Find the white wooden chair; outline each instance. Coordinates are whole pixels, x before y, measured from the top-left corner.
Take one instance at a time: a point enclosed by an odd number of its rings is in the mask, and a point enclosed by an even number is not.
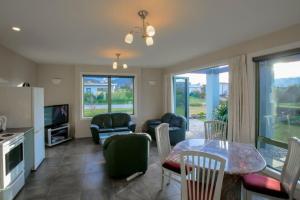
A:
[[[295,189],[300,176],[300,140],[294,137],[289,139],[288,148],[288,152],[283,168],[281,175],[280,181],[269,177],[257,174],[251,174],[243,176],[242,199],[251,200],[254,196],[258,196],[263,197],[267,199],[272,199],[276,200],[283,199],[287,199],[292,200],[294,196]]]
[[[182,196],[181,194],[183,200],[219,200],[221,197],[221,192],[224,174],[224,171],[226,160],[218,156],[203,152],[193,151],[183,151],[180,156],[181,162],[181,184]]]
[[[176,162],[166,161],[167,156],[170,154],[171,150],[170,140],[169,135],[169,124],[165,123],[161,124],[155,128],[156,139],[158,151],[161,163],[162,169],[161,189],[163,189],[164,181],[164,177],[168,177],[168,184],[170,183],[170,179],[172,179],[180,183],[180,164],[174,163]],[[172,176],[174,175],[175,177]]]
[[[205,132],[205,139],[217,139],[226,140],[227,125],[228,124],[222,121],[217,120],[213,120],[211,121],[206,121],[204,122]]]

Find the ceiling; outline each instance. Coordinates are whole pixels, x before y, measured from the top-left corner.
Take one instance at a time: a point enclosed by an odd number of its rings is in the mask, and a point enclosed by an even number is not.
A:
[[[205,0],[122,0],[16,0],[0,0],[0,43],[18,53],[38,63],[73,64],[84,64],[111,65],[115,52],[122,52],[121,59],[130,66],[151,67],[159,67],[168,66],[187,59],[210,52],[284,28],[294,24],[300,23],[300,0],[294,0]],[[132,45],[124,44],[123,39],[125,35],[133,26],[140,25],[141,21],[137,15],[139,9],[146,9],[150,12],[147,21],[155,27],[157,33],[154,38],[154,46],[146,47],[144,41],[136,34]],[[10,29],[14,25],[22,28],[22,32],[14,32]]]

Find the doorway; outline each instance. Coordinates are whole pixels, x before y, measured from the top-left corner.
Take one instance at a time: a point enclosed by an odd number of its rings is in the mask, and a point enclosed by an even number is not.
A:
[[[209,120],[218,120],[227,121],[229,88],[229,68],[227,64],[223,66],[220,66],[196,70],[189,73],[181,74],[174,76],[173,80],[174,98],[174,110],[176,114],[185,116],[188,122],[188,130],[189,128],[188,137],[191,138],[204,138],[204,121]]]

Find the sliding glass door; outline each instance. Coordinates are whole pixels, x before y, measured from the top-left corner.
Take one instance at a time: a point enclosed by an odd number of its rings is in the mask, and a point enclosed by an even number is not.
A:
[[[188,97],[188,87],[189,79],[185,77],[174,77],[173,82],[174,80],[174,85],[173,83],[174,89],[174,110],[176,114],[181,115],[185,117],[188,119],[189,113],[188,104],[189,106]]]

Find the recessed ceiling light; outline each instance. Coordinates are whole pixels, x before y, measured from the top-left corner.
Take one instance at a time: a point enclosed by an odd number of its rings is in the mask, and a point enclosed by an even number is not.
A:
[[[17,32],[21,31],[21,28],[17,27],[12,27],[12,31],[13,30]]]

